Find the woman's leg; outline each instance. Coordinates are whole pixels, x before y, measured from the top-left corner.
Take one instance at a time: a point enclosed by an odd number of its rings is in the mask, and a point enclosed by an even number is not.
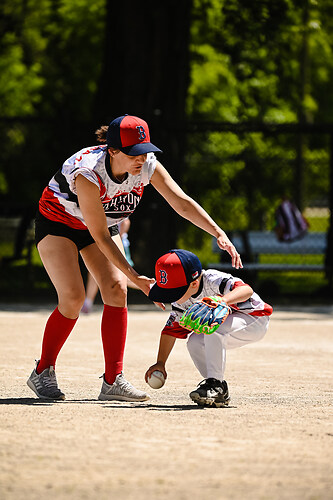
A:
[[[101,332],[105,362],[105,373],[99,400],[144,401],[150,398],[148,394],[133,387],[122,375],[124,350],[125,346],[127,331],[127,279],[125,275],[108,260],[95,244],[93,244],[81,250],[81,255],[89,271],[93,276],[99,287],[104,306],[101,327]],[[123,250],[121,240],[119,235],[112,237],[122,252]]]
[[[77,319],[85,297],[85,292],[83,280],[78,261],[78,251],[76,245],[70,240],[64,237],[48,235],[38,244],[38,250],[44,266],[56,290],[58,297],[58,308],[60,313],[64,316],[71,319]]]
[[[117,375],[121,373],[123,368],[123,357],[126,339],[127,329],[127,279],[125,275],[109,261],[99,249],[96,244],[92,244],[80,251],[86,266],[98,285],[104,305],[101,327],[101,332],[105,361],[105,381],[111,385],[114,381]],[[120,235],[113,237],[123,252]]]
[[[55,365],[57,357],[64,343],[73,329],[79,314],[84,298],[84,287],[78,261],[78,253],[76,245],[73,242],[66,238],[56,236],[48,235],[38,244],[38,250],[45,268],[58,294],[58,306],[53,312],[49,318],[45,328],[43,340],[41,357],[37,369],[37,373],[41,373],[44,369]]]
[[[58,294],[58,306],[49,317],[44,331],[41,356],[36,368],[32,373],[27,382],[29,387],[41,398],[65,400],[65,395],[59,390],[54,370],[58,354],[73,328],[75,324],[84,299],[84,286],[78,262],[78,251],[73,242],[63,237],[48,235],[38,245],[38,250],[45,268]]]
[[[98,292],[98,286],[96,282],[89,271],[88,272],[87,276],[86,289],[86,295],[84,303],[81,311],[88,314],[91,310],[97,294]]]
[[[93,303],[95,299],[98,292],[98,286],[96,282],[90,273],[88,272],[86,287],[86,298],[87,298]]]

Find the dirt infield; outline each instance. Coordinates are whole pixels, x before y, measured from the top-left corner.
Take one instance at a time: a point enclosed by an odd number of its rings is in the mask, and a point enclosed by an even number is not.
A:
[[[99,378],[103,371],[103,361],[99,331],[101,307],[97,307],[91,315],[81,318],[59,356],[57,367],[59,386],[66,394],[66,402],[44,403],[36,399],[25,383],[33,367],[33,359],[39,355],[42,331],[51,309],[0,307],[1,362],[0,453],[0,499],[5,500],[66,499],[169,500],[226,499],[273,500],[290,499],[329,500],[333,498],[332,475],[333,470],[332,381],[333,307],[310,310],[277,310],[273,315],[268,333],[261,342],[228,352],[226,377],[233,401],[228,409],[199,408],[190,401],[188,394],[201,379],[189,357],[185,341],[177,341],[168,366],[169,380],[161,390],[150,390],[151,400],[140,404],[99,402],[97,398],[101,385]],[[155,310],[139,310],[132,305],[129,317],[129,331],[125,359],[125,377],[139,388],[147,389],[143,377],[146,368],[155,361],[160,330],[168,314]]]

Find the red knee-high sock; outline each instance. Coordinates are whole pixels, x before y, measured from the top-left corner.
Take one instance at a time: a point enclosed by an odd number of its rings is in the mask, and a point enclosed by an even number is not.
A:
[[[57,307],[50,316],[46,324],[43,340],[41,358],[38,364],[37,371],[38,374],[50,366],[55,366],[57,357],[62,347],[72,330],[78,318],[74,319],[67,318],[60,313]]]
[[[105,380],[108,384],[112,384],[118,374],[122,371],[123,365],[123,357],[126,339],[127,329],[127,307],[115,307],[104,304],[104,308],[101,325],[101,334],[103,346],[105,362]]]

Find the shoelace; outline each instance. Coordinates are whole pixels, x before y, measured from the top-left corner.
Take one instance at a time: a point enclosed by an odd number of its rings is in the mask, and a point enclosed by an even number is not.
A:
[[[123,377],[119,377],[118,380],[119,384],[122,388],[126,388],[131,389],[133,388],[131,384],[122,376]]]
[[[43,381],[46,387],[58,389],[56,377],[54,372],[52,373],[50,373],[49,376],[47,375],[43,377]]]

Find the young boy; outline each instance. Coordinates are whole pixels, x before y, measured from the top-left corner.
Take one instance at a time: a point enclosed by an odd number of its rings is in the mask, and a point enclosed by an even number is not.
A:
[[[159,370],[167,377],[165,366],[167,360],[177,338],[184,339],[188,338],[187,347],[194,364],[204,379],[189,396],[197,405],[219,407],[228,405],[230,400],[227,382],[223,379],[226,361],[226,350],[239,347],[262,339],[267,331],[270,316],[273,310],[271,306],[263,301],[251,288],[240,279],[229,274],[212,269],[203,270],[200,261],[196,255],[186,250],[174,249],[162,256],[156,261],[155,272],[156,282],[150,290],[149,298],[155,302],[172,304],[172,311],[161,334],[157,362],[148,369],[145,375],[146,382],[153,371]],[[231,313],[213,334],[207,335],[202,333],[198,335],[180,326],[179,322],[184,312],[194,303],[208,296],[222,296],[225,303],[231,307]]]

